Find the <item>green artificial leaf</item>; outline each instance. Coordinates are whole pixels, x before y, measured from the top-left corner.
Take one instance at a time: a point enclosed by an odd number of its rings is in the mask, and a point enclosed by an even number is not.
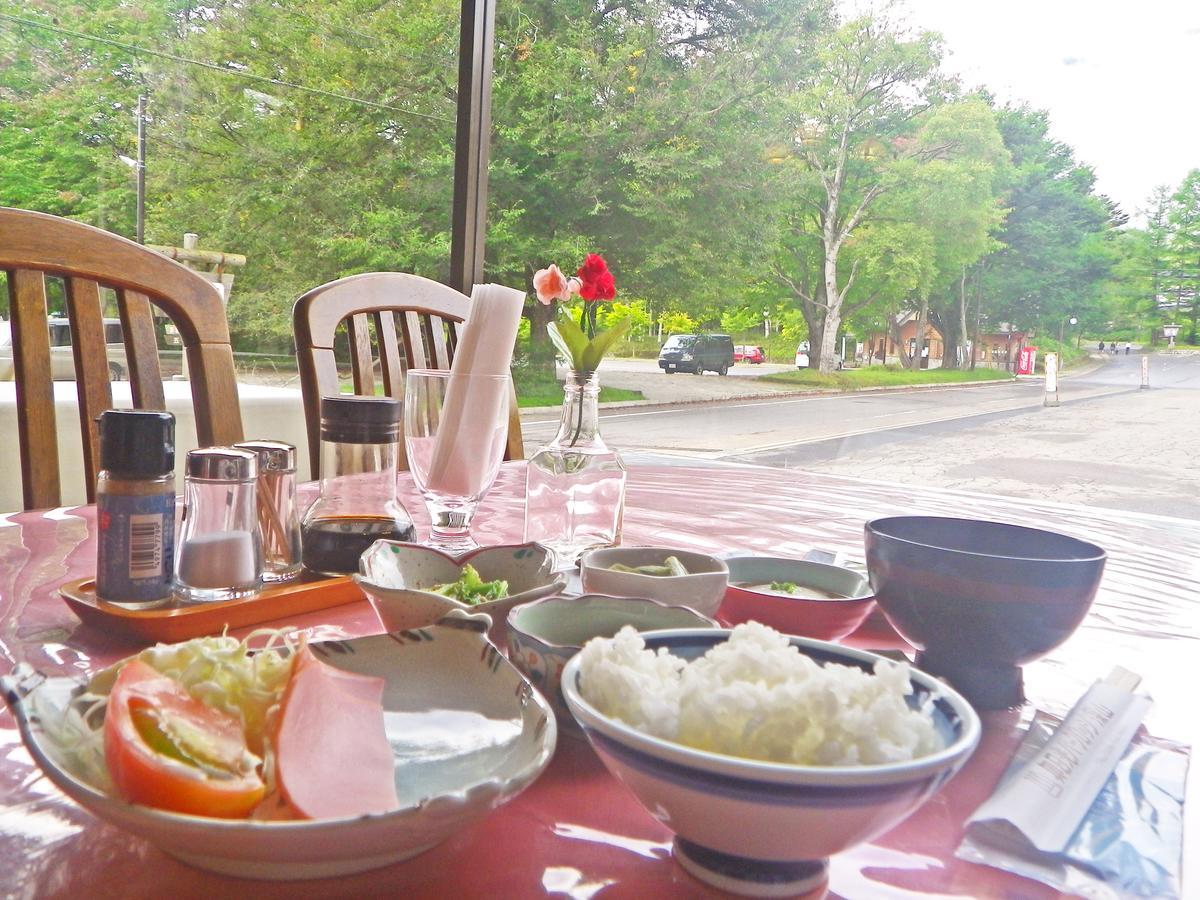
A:
[[[566,362],[577,371],[583,371],[583,357],[589,342],[577,324],[567,316],[557,322],[549,323],[547,328],[552,341]]]
[[[595,370],[611,346],[628,332],[631,326],[630,319],[623,319],[607,330],[596,335],[584,350],[582,357],[582,371],[589,372]]]

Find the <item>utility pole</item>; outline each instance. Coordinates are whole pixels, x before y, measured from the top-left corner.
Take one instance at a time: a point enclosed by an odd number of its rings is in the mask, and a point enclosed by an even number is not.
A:
[[[145,113],[146,97],[142,95],[138,97],[137,110],[137,151],[136,172],[137,176],[136,187],[136,242],[144,245],[146,149],[146,117]]]

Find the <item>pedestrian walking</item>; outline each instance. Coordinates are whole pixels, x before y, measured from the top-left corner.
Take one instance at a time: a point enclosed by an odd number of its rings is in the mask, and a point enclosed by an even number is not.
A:
[[[1100,341],[1099,343],[1099,347],[1098,348],[1100,353],[1104,352],[1106,348],[1106,345],[1104,341]]]
[[[1126,341],[1125,346],[1125,355],[1129,355],[1131,351],[1131,342]]]

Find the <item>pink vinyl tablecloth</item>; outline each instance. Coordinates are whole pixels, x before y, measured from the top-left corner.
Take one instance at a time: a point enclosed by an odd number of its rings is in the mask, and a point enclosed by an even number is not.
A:
[[[1197,735],[1192,667],[1200,654],[1200,522],[749,467],[636,466],[630,472],[624,542],[676,546],[710,552],[742,550],[796,557],[814,548],[841,551],[851,563],[862,563],[862,524],[877,516],[912,513],[988,518],[1062,531],[1100,544],[1110,555],[1101,590],[1087,619],[1069,642],[1026,670],[1027,707],[986,716],[983,743],[960,775],[906,822],[872,843],[836,856],[830,872],[831,897],[1050,897],[1056,893],[1032,882],[953,858],[964,820],[990,791],[1016,747],[1021,725],[1033,707],[1062,714],[1091,683],[1118,663],[1139,673],[1156,701],[1146,724],[1155,735],[1191,744]],[[315,897],[397,895],[412,897],[531,896],[686,897],[715,895],[683,872],[670,858],[670,837],[604,769],[583,740],[563,735],[551,767],[530,789],[482,821],[412,860],[358,876],[287,884],[240,880],[194,870],[93,817],[62,796],[31,762],[8,712],[0,713],[0,897],[195,896]],[[81,624],[56,595],[57,586],[95,571],[93,507],[0,515],[0,674],[22,660],[49,674],[85,674],[140,649],[140,645]],[[523,523],[523,465],[508,463],[479,513],[474,531],[481,544],[519,541]],[[310,629],[315,639],[373,634],[382,629],[366,601],[293,618],[286,623]],[[895,636],[871,623],[850,641],[868,647],[896,646]],[[426,519],[407,476],[400,476],[403,496],[419,527]],[[1193,814],[1188,814],[1188,847],[1200,848]]]

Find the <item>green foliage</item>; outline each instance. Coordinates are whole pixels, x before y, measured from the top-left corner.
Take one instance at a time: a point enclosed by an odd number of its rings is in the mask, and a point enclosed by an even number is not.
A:
[[[1170,306],[1174,316],[1187,319],[1191,323],[1185,337],[1188,343],[1195,344],[1198,338],[1198,317],[1200,305],[1196,298],[1200,290],[1200,169],[1192,169],[1171,197],[1167,215],[1168,233],[1166,250],[1170,273],[1166,291],[1173,297]]]
[[[696,320],[684,312],[672,311],[662,315],[660,319],[663,335],[667,336],[671,334],[688,333],[695,333],[698,329]]]
[[[611,346],[627,334],[630,327],[630,320],[621,320],[607,330],[599,332],[590,341],[580,327],[570,316],[566,315],[551,323],[547,327],[551,339],[564,362],[577,372],[583,374],[594,372]]]
[[[1112,211],[1103,199],[1093,193],[1094,176],[1090,169],[1075,162],[1071,148],[1050,138],[1048,115],[1023,107],[1008,107],[997,112],[1000,130],[1013,161],[1014,171],[1005,202],[1010,210],[998,239],[1003,245],[983,261],[981,274],[988,321],[1009,321],[1022,328],[1041,326],[1054,331],[1061,320],[1094,303],[1099,287],[1108,277],[1114,259],[1107,241],[1112,224]]]
[[[719,329],[774,351],[807,339],[827,352],[846,332],[862,338],[905,310],[923,310],[952,344],[981,321],[1056,331],[1064,315],[1076,315],[1090,332],[1160,322],[1163,298],[1196,323],[1192,290],[1200,281],[1200,179],[1158,193],[1145,231],[1124,228],[1121,212],[1095,193],[1092,172],[1052,138],[1046,114],[958,95],[942,74],[940,37],[902,29],[882,14],[840,21],[830,0],[594,4],[573,0],[517,0],[497,10],[486,277],[528,289],[535,269],[600,250],[609,259],[621,294],[597,311],[602,328],[624,321],[641,348],[663,335]],[[286,352],[291,343],[290,309],[297,295],[320,283],[361,271],[399,269],[445,281],[449,261],[459,4],[453,0],[401,5],[329,0],[312,3],[89,0],[0,0],[0,11],[46,26],[0,27],[0,204],[44,210],[133,235],[137,97],[148,97],[147,240],[172,246],[193,230],[204,247],[247,255],[228,308],[237,348]],[[548,370],[553,354],[544,337],[550,311],[530,300],[527,360]],[[55,33],[57,24],[146,52]],[[772,337],[761,335],[766,310]]]

